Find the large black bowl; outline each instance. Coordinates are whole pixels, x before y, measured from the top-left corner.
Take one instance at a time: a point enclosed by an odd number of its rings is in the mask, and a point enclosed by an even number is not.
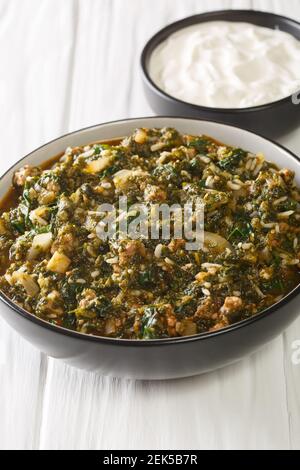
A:
[[[195,105],[182,101],[171,96],[158,87],[151,79],[148,68],[151,55],[158,45],[172,34],[185,27],[204,22],[215,21],[246,22],[273,29],[279,29],[289,33],[300,40],[300,23],[289,18],[266,12],[247,10],[224,10],[195,15],[173,23],[162,29],[149,40],[143,50],[141,57],[141,68],[145,92],[148,101],[153,110],[159,115],[168,115],[192,117],[215,120],[229,124],[237,125],[273,137],[277,137],[297,127],[300,123],[300,105],[293,104],[292,95],[278,101],[255,107],[241,108],[215,108]]]
[[[98,372],[105,375],[128,377],[142,379],[167,379],[194,375],[218,368],[236,361],[253,352],[284,330],[298,316],[300,304],[298,294],[300,290],[300,285],[275,305],[254,317],[213,333],[207,333],[188,337],[158,340],[120,340],[93,336],[68,330],[48,323],[25,311],[0,292],[0,314],[11,326],[34,345],[47,354],[77,367]],[[300,182],[300,162],[297,157],[282,147],[256,134],[234,127],[214,122],[170,117],[152,117],[112,122],[84,129],[61,137],[39,148],[19,161],[0,178],[0,198],[5,195],[11,184],[14,171],[24,164],[37,165],[62,152],[65,148],[128,135],[137,127],[174,127],[185,133],[211,135],[220,141],[247,149],[252,152],[262,152],[271,160],[280,166],[288,167],[296,172],[298,185]]]

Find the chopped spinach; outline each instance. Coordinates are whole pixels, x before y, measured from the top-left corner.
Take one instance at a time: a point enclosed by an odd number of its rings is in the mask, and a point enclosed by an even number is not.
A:
[[[156,308],[151,306],[144,309],[143,315],[141,321],[141,335],[142,339],[151,339],[155,337],[155,326],[157,318],[156,318],[158,313]]]
[[[232,150],[226,154],[227,155],[220,160],[219,159],[218,166],[226,171],[230,171],[237,167],[242,159],[246,157],[247,153],[247,152],[241,149],[234,149]]]
[[[188,143],[188,147],[195,148],[199,154],[207,154],[208,152],[208,146],[211,145],[211,141],[208,139],[204,137],[200,137],[192,140]]]

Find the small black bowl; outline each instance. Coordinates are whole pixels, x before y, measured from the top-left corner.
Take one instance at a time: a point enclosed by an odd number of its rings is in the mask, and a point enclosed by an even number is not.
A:
[[[292,19],[271,13],[251,10],[222,10],[195,15],[173,23],[162,29],[149,40],[143,50],[141,57],[141,65],[144,88],[148,102],[154,111],[159,115],[171,115],[216,120],[223,123],[236,125],[272,137],[277,137],[286,133],[300,125],[300,105],[293,104],[292,95],[281,100],[254,107],[242,108],[217,108],[194,105],[177,99],[166,93],[155,84],[150,77],[148,68],[151,55],[160,43],[179,30],[195,24],[213,21],[245,22],[273,29],[279,29],[292,35],[300,41],[300,23]]]

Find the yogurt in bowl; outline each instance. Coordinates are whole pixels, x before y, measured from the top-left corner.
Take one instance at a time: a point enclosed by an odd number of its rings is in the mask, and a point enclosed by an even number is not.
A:
[[[149,74],[154,83],[161,89],[169,95],[185,102],[206,107],[221,108],[245,108],[262,105],[280,100],[296,92],[300,87],[300,42],[289,33],[244,22],[216,21],[210,21],[189,26],[179,30],[169,36],[155,48],[151,56],[149,66]]]
[[[246,128],[275,139],[290,132],[300,125],[300,109],[299,105],[300,73],[298,66],[300,55],[300,23],[292,19],[267,12],[251,10],[221,10],[190,16],[168,25],[152,36],[146,44],[141,55],[141,71],[146,97],[151,107],[156,114],[191,117],[213,120]]]

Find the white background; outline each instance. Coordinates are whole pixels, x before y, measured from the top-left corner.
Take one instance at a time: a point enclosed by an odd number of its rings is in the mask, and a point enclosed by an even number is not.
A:
[[[200,377],[168,382],[138,382],[105,378],[73,369],[40,353],[22,339],[0,320],[0,448],[27,449],[128,449],[142,448],[165,449],[277,449],[300,448],[300,366],[292,365],[292,342],[300,338],[300,319],[281,336],[258,353],[234,366]],[[75,129],[108,120],[153,114],[143,96],[138,64],[141,49],[146,40],[164,25],[185,16],[207,10],[229,8],[253,8],[277,12],[300,20],[300,0],[217,1],[187,0],[0,0],[0,88],[1,172],[26,153],[43,143],[59,135]],[[300,137],[298,131],[280,140],[287,146],[300,153]]]

